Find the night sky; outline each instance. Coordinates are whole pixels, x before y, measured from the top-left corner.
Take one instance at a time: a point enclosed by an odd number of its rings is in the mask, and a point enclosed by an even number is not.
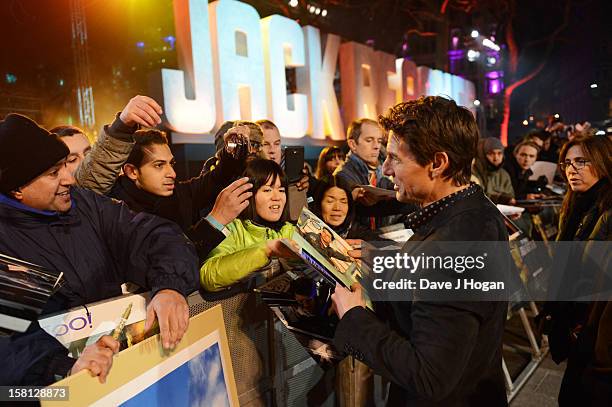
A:
[[[3,40],[0,64],[3,115],[7,106],[6,95],[37,96],[44,107],[41,119],[47,126],[77,119],[74,92],[74,74],[70,24],[69,0],[3,0],[0,4],[1,33]],[[162,50],[163,37],[174,34],[171,0],[84,0],[89,36],[90,60],[98,124],[107,121],[134,93],[147,93],[147,74],[162,67],[176,67],[176,55],[173,49]],[[529,113],[541,116],[560,112],[568,121],[605,119],[608,113],[607,102],[611,95],[609,78],[612,61],[612,25],[606,20],[610,15],[610,2],[603,1],[573,1],[568,25],[559,35],[545,68],[537,78],[517,89],[512,98],[512,121],[518,125]],[[322,30],[328,30],[359,41],[372,40],[375,47],[391,52],[397,51],[402,41],[402,33],[415,22],[397,4],[420,6],[422,2],[412,0],[407,2],[387,1],[370,2],[356,1],[343,2],[351,7],[330,6],[330,18],[319,22]],[[514,28],[519,47],[545,37],[563,21],[563,0],[536,1],[517,0]],[[485,21],[503,23],[499,16],[492,16],[493,11],[483,7],[468,15],[457,11],[448,13],[453,25],[471,29],[470,25]],[[528,72],[541,61],[546,43],[535,44],[524,51],[518,74]],[[251,1],[263,16],[284,11],[276,6],[277,2]],[[16,74],[17,83],[6,84],[6,73]],[[315,22],[294,15],[302,24]],[[589,83],[600,82],[597,90],[589,89]],[[143,51],[135,46],[140,40],[146,43]]]

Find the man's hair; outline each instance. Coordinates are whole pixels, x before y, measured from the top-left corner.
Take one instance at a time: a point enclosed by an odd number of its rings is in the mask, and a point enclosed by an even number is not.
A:
[[[533,140],[533,138],[537,138],[543,141],[545,141],[552,137],[551,133],[545,130],[535,130],[530,132],[525,136],[524,140]]]
[[[347,131],[347,140],[353,140],[356,142],[358,142],[362,132],[362,128],[364,124],[370,124],[374,126],[379,127],[379,123],[374,120],[367,118],[363,118],[352,121],[350,124]]]
[[[539,145],[534,142],[530,140],[523,140],[514,147],[513,154],[516,155],[522,147],[526,146],[529,147],[536,149],[536,152],[539,153],[541,149]]]
[[[469,110],[458,105],[452,100],[437,96],[426,96],[413,101],[401,103],[389,109],[385,115],[379,116],[379,121],[384,130],[393,132],[395,137],[406,144],[418,164],[423,166],[433,161],[435,153],[444,152],[449,156],[449,166],[441,175],[445,178],[451,178],[457,186],[469,183],[471,174],[471,162],[476,155],[479,136],[479,131],[473,115]]]
[[[152,129],[145,129],[143,130],[139,130],[134,133],[135,144],[125,164],[130,164],[138,168],[142,166],[147,155],[146,148],[154,144],[161,145],[168,145],[168,140],[166,134],[160,130]]]
[[[249,140],[254,141],[261,143],[263,142],[263,133],[261,127],[256,123],[251,121],[239,120],[235,122],[234,121],[234,126],[243,125],[248,127],[250,131]]]
[[[81,134],[85,135],[85,132],[81,129],[75,126],[63,125],[62,126],[58,126],[48,130],[52,133],[56,134],[60,137],[64,137],[73,136],[76,134]]]
[[[266,119],[262,119],[255,122],[255,123],[261,127],[261,129],[274,129],[278,130],[278,127],[270,120]]]

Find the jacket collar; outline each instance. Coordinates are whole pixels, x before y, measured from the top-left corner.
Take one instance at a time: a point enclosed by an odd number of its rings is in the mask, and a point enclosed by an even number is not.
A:
[[[3,194],[0,194],[0,203],[14,209],[24,212],[26,212],[38,215],[47,216],[56,216],[59,214],[55,211],[48,211],[35,209],[23,204],[22,203]]]
[[[137,187],[134,181],[122,174],[117,181],[120,187],[124,192],[130,202],[126,202],[130,208],[130,209],[140,211],[142,210],[151,213],[156,213],[162,203],[169,200],[168,197],[162,197],[150,193]],[[135,203],[137,207],[132,207]],[[122,199],[126,197],[119,197]]]
[[[450,218],[466,210],[471,209],[473,198],[479,195],[484,195],[481,187],[474,183],[470,183],[469,187],[449,195],[417,211],[410,214],[406,219],[406,227],[411,229],[415,232],[415,236],[425,237]]]
[[[76,188],[71,188],[72,205],[68,212],[47,211],[35,209],[21,203],[5,195],[0,194],[0,218],[6,218],[10,221],[25,225],[35,226],[42,223],[51,224],[59,223],[64,224],[74,223],[78,221],[77,204],[75,197]]]
[[[371,168],[366,162],[355,154],[350,151],[347,155],[347,161],[353,164],[358,172],[366,176],[371,171],[375,171],[376,173],[377,180],[379,180],[383,177],[382,170],[382,166],[378,165],[375,169]]]

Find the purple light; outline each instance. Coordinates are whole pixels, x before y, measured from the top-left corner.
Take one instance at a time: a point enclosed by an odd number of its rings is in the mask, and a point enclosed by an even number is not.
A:
[[[458,46],[459,38],[455,36],[453,36],[452,39],[452,46],[453,48],[457,48]]]
[[[502,71],[490,71],[485,74],[486,78],[491,79],[498,79],[504,76],[503,75],[501,72]]]
[[[170,35],[169,35],[165,37],[164,36],[163,40],[170,45],[171,49],[174,49],[174,45],[175,45],[176,39],[174,36]]]
[[[145,45],[146,44],[142,41],[140,41],[136,43],[136,47],[139,48],[143,49]]]
[[[494,79],[489,81],[489,93],[492,94],[498,94],[501,90],[501,81],[498,79]]]
[[[464,50],[449,50],[448,53],[449,59],[452,60],[456,60],[464,58],[465,52]]]

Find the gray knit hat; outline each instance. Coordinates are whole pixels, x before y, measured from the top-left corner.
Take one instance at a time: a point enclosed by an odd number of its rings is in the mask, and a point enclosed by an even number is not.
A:
[[[492,151],[495,150],[504,150],[504,146],[503,145],[499,139],[494,137],[489,137],[485,139],[484,138],[483,147],[484,153],[487,154]]]

